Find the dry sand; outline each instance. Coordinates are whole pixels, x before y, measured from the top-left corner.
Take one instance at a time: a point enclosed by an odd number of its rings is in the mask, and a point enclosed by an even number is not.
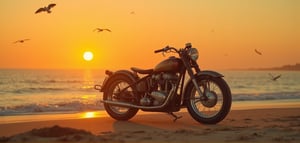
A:
[[[235,142],[276,142],[280,143],[283,142],[296,143],[300,142],[300,108],[277,108],[273,109],[263,109],[235,110],[231,111],[227,117],[223,121],[216,125],[208,125],[200,124],[192,119],[185,110],[176,114],[184,117],[174,122],[169,115],[162,113],[147,113],[139,112],[134,118],[129,121],[116,121],[107,116],[102,117],[79,119],[70,119],[41,121],[14,123],[10,123],[0,124],[0,142],[76,142],[119,143],[129,143],[134,142],[138,143],[163,142],[224,142],[228,143]]]

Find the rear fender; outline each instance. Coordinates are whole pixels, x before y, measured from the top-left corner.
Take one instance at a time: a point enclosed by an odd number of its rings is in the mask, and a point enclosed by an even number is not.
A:
[[[110,83],[112,82],[114,77],[117,76],[121,75],[129,77],[131,80],[135,82],[136,80],[137,82],[138,76],[133,73],[127,70],[120,70],[115,72],[114,72],[107,76],[103,82],[103,83],[101,87],[100,92],[105,92]]]

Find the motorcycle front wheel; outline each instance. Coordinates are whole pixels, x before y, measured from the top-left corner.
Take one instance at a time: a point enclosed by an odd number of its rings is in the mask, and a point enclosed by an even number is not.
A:
[[[108,89],[104,94],[103,98],[104,100],[108,100],[120,102],[131,102],[127,100],[123,101],[121,97],[120,99],[120,95],[118,95],[123,89],[128,88],[122,93],[126,93],[126,96],[130,96],[129,98],[134,96],[133,94],[133,90],[131,87],[127,88],[129,85],[133,84],[133,82],[129,77],[122,75],[118,75],[111,78],[114,78],[110,80],[113,81],[109,84]],[[138,109],[134,108],[130,108],[117,106],[104,103],[104,107],[107,113],[113,118],[117,120],[120,120],[125,121],[130,119],[135,116],[138,111]]]
[[[217,77],[219,78],[207,76],[202,76],[197,78],[197,82],[202,93],[206,95],[207,98],[201,97],[196,90],[194,84],[189,84],[191,85],[187,87],[187,92],[188,100],[186,104],[188,111],[193,118],[197,121],[201,123],[208,124],[215,124],[221,121],[226,117],[230,110],[232,101],[231,92],[229,87],[223,78]]]

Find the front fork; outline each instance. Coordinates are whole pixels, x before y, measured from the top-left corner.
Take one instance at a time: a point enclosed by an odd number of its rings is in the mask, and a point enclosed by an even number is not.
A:
[[[197,81],[194,73],[191,66],[188,62],[184,61],[184,63],[186,67],[186,69],[192,81],[192,82],[194,85],[197,92],[200,96],[200,100],[202,101],[208,99],[208,98],[205,93],[204,95],[203,92],[201,90]],[[194,64],[193,66],[195,69],[196,73],[197,73],[201,72],[199,67],[197,63],[196,62],[192,63]],[[206,89],[206,84],[204,84],[204,93]]]
[[[203,101],[207,99],[208,99],[207,95],[202,92],[200,88],[198,83],[194,74],[189,72],[189,69],[188,71],[189,76],[190,75],[192,82],[193,83],[197,93],[200,95],[200,100]],[[206,84],[204,84],[204,93],[206,89],[206,86],[205,88]]]

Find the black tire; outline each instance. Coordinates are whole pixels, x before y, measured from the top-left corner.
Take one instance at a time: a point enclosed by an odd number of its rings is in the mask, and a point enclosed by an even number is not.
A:
[[[114,93],[116,90],[123,89],[129,85],[130,85],[135,82],[131,80],[128,76],[122,75],[116,75],[109,80],[111,81],[109,84],[107,89],[104,93],[103,99],[106,100],[108,100],[119,101],[113,97]],[[107,113],[113,118],[117,120],[126,121],[130,119],[135,116],[138,111],[139,110],[135,108],[131,108],[115,106],[104,103],[104,107]],[[132,93],[133,89],[131,87],[127,89],[127,90]]]
[[[201,77],[197,77],[197,82],[202,92],[204,93],[204,84],[208,86],[210,89],[205,92],[210,98],[210,99],[205,101],[200,99],[195,87],[194,88],[194,84],[190,84],[187,88],[186,96],[184,97],[188,97],[186,103],[188,111],[193,118],[194,119],[199,122],[205,124],[215,124],[221,121],[226,117],[230,110],[232,101],[231,92],[229,87],[225,81],[221,78],[217,78],[208,76],[199,76]]]

